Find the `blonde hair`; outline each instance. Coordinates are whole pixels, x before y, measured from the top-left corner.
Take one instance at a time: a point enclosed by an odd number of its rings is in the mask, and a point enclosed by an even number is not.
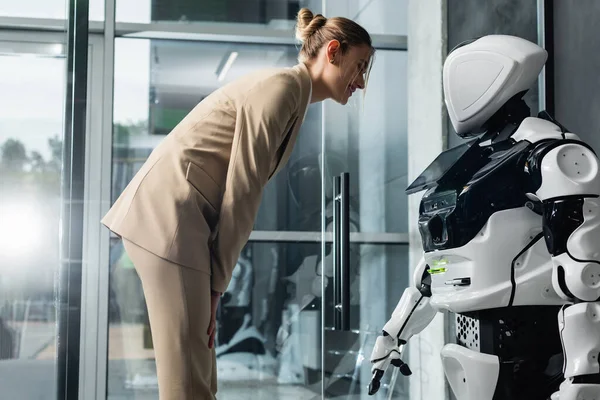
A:
[[[352,46],[366,45],[372,49],[371,58],[369,61],[369,66],[366,73],[365,84],[368,79],[373,60],[374,51],[371,38],[368,32],[361,26],[357,23],[347,18],[341,17],[326,18],[321,14],[315,14],[307,8],[301,8],[297,14],[296,37],[302,44],[298,58],[298,62],[306,62],[316,57],[323,46],[332,40],[336,40],[340,42],[340,48],[342,55]]]

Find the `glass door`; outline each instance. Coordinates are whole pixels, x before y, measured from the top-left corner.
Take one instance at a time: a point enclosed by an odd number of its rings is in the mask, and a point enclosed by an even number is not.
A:
[[[322,338],[323,398],[372,399],[368,394],[368,385],[371,378],[369,359],[376,339],[408,283],[408,252],[407,197],[404,192],[407,185],[406,51],[378,50],[364,99],[357,91],[345,107],[328,101],[323,106],[324,127],[322,168],[323,180],[323,226],[324,230],[322,284]],[[408,398],[408,379],[396,377],[391,370],[383,382],[377,397],[399,399]]]
[[[57,338],[59,323],[55,301],[56,282],[61,266],[60,260],[61,174],[63,159],[65,72],[66,68],[65,48],[62,34],[41,36],[16,34],[0,33],[0,141],[0,279],[0,398],[15,399],[55,399],[57,394],[56,379],[58,368]]]

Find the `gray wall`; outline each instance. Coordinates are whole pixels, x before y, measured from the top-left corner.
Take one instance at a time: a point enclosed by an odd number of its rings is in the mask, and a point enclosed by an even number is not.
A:
[[[554,7],[555,75],[555,115],[557,120],[572,132],[577,134],[591,145],[596,152],[600,151],[600,28],[598,24],[600,20],[600,2],[596,0],[577,0],[575,7],[572,2],[558,1],[554,0]]]
[[[505,34],[517,36],[537,43],[537,0],[447,0],[447,24],[448,52],[463,41],[491,34]],[[526,95],[524,99],[530,107],[533,116],[538,113],[538,99],[537,84]],[[464,141],[456,135],[448,119],[448,148],[454,147]]]
[[[555,116],[558,121],[591,145],[596,151],[600,151],[600,56],[600,29],[597,24],[600,19],[600,2],[596,0],[577,0],[575,8],[574,2],[554,0],[554,90]],[[463,41],[483,35],[496,33],[516,35],[537,43],[537,0],[448,0],[448,51]],[[525,96],[534,116],[538,110],[537,86]],[[454,147],[462,142],[449,123],[448,147]]]

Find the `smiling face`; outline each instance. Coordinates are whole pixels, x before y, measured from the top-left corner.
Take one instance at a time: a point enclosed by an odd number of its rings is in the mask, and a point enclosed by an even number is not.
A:
[[[336,44],[338,41],[333,41],[328,48],[328,54],[329,60],[335,60],[328,66],[327,77],[328,85],[331,92],[331,98],[340,104],[345,105],[354,92],[358,89],[365,89],[366,81],[370,67],[373,54],[373,49],[369,46],[365,45],[351,46],[343,55]]]

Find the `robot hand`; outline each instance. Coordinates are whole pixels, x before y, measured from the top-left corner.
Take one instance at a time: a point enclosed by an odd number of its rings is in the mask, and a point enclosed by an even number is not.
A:
[[[372,370],[372,378],[369,388],[369,395],[375,394],[380,388],[380,381],[390,364],[399,368],[401,373],[406,376],[411,375],[411,370],[401,359],[403,348],[412,336],[421,332],[433,319],[437,312],[430,306],[429,297],[424,296],[417,288],[413,286],[406,288],[389,320],[382,329],[382,334],[377,339],[371,356]]]
[[[371,357],[372,369],[371,367],[372,379],[369,385],[369,395],[373,395],[379,390],[381,378],[382,378],[390,364],[399,368],[401,373],[405,376],[411,375],[412,373],[408,365],[401,360],[402,351],[404,346],[403,344],[399,346],[396,339],[388,334],[384,331],[382,335],[377,338]]]

